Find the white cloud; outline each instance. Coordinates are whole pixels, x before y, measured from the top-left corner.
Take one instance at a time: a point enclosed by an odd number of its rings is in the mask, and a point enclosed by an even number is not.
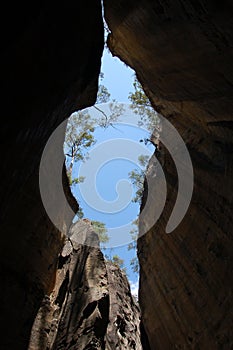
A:
[[[131,290],[131,294],[137,298],[138,298],[138,292],[139,284],[139,280],[138,280],[135,282],[129,281]]]

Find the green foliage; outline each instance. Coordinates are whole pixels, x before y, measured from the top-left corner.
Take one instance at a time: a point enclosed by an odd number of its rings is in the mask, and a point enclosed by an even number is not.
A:
[[[109,241],[109,237],[107,233],[107,229],[104,223],[102,222],[96,221],[92,221],[93,230],[98,234],[100,242],[103,243],[107,243]]]
[[[100,84],[97,96],[97,104],[105,103],[109,102],[109,113],[105,113],[103,109],[97,105],[93,105],[92,110],[87,109],[73,113],[69,119],[67,124],[64,147],[66,158],[67,174],[70,186],[78,184],[84,181],[84,177],[81,176],[76,178],[72,178],[74,164],[79,161],[85,161],[88,157],[88,151],[92,145],[93,146],[96,141],[94,135],[95,127],[98,126],[105,128],[112,126],[114,127],[113,123],[117,121],[118,117],[123,113],[123,106],[114,100],[110,102],[110,94],[104,85]],[[108,243],[109,238],[105,224],[97,221],[92,221],[93,228],[98,235],[101,243]],[[80,220],[84,215],[82,208],[80,207],[77,215]],[[104,79],[102,72],[100,75],[100,80]],[[99,113],[93,113],[93,108],[98,112]]]
[[[123,268],[124,264],[124,260],[119,257],[118,255],[114,255],[112,258],[113,265],[114,264],[118,266],[121,268]]]
[[[106,87],[102,84],[100,84],[98,90],[96,103],[93,107],[99,112],[97,117],[93,119],[96,124],[103,128],[106,128],[113,125],[122,114],[124,110],[123,105],[118,103],[115,99],[110,102],[110,97],[111,95]],[[109,102],[109,113],[104,112],[104,110],[98,105]],[[104,73],[100,73],[100,80],[102,81],[104,77]]]
[[[130,233],[132,239],[132,243],[131,241],[128,245],[128,250],[135,249],[136,249],[136,245],[138,236],[138,228],[139,220],[138,218],[132,222],[133,227],[130,232]]]
[[[95,129],[93,121],[91,119],[90,115],[87,110],[81,112],[77,112],[73,113],[69,119],[66,130],[65,141],[65,150],[67,158],[71,158],[71,162],[76,162],[84,159],[87,153],[87,149],[91,147],[95,141],[93,133]]]
[[[128,250],[132,250],[132,248],[135,252],[137,248],[137,246],[138,230],[139,218],[138,218],[131,223],[134,225],[134,226],[130,232],[132,239],[132,243],[131,241],[128,245]],[[135,257],[131,259],[130,263],[131,269],[132,267],[133,272],[138,273],[139,271],[139,264],[138,259],[135,255]]]
[[[131,259],[130,264],[131,267],[134,273],[139,273],[139,264],[138,259],[139,258],[135,257]]]
[[[105,254],[105,256],[104,254],[106,260],[112,263],[116,266],[120,268],[125,274],[127,274],[126,267],[124,265],[124,260],[119,257],[120,256],[116,254],[112,256],[111,257],[111,253],[110,256]]]
[[[74,184],[83,183],[85,179],[85,177],[81,176],[80,177],[72,179],[72,184]]]
[[[140,202],[142,197],[144,185],[144,181],[146,168],[147,165],[149,160],[149,156],[147,155],[141,155],[138,157],[138,161],[142,168],[143,169],[135,169],[130,172],[129,173],[128,175],[131,182],[136,189],[135,197],[131,200],[136,203]]]
[[[120,115],[122,115],[124,111],[123,105],[118,103],[114,100],[111,103],[110,101],[108,106],[109,108],[109,113],[103,112],[105,111],[98,106],[97,105],[93,106],[99,113],[97,118],[95,118],[95,122],[101,127],[107,129],[109,126],[114,127],[114,123],[116,123]]]
[[[157,128],[159,124],[159,118],[157,113],[153,108],[141,85],[135,76],[134,82],[133,84],[134,88],[134,92],[130,93],[129,95],[129,99],[131,102],[131,107],[136,114],[140,115],[140,119],[139,126],[142,126],[152,133]]]
[[[83,183],[85,179],[86,178],[82,176],[75,178],[72,179],[71,174],[70,172],[67,172],[68,182],[69,180],[69,185],[72,186],[74,184]]]
[[[110,98],[110,94],[107,89],[104,85],[100,84],[99,87],[99,89],[97,95],[97,99],[96,103],[98,104],[105,103],[109,102]]]
[[[147,165],[149,161],[150,156],[148,155],[140,155],[138,158],[139,164],[143,167],[145,168]]]
[[[69,119],[67,126],[64,147],[66,158],[67,172],[70,185],[74,185],[83,182],[84,178],[78,178],[72,179],[73,165],[79,161],[85,161],[88,156],[88,151],[91,146],[93,146],[96,141],[94,135],[95,127],[98,126],[105,128],[112,126],[123,112],[123,105],[119,104],[114,100],[110,103],[110,94],[104,85],[100,84],[97,96],[97,104],[104,103],[109,102],[109,113],[106,113],[97,105],[92,106],[98,113],[91,113],[89,109],[87,109],[73,113]],[[100,79],[101,81],[103,79],[103,75],[101,72]]]
[[[80,219],[82,219],[84,216],[83,209],[80,207],[79,206],[78,213],[77,211],[76,216]]]
[[[135,91],[129,94],[129,99],[131,102],[131,107],[135,113],[140,116],[139,126],[142,126],[150,132],[151,136],[140,141],[146,144],[150,142],[157,148],[157,142],[159,135],[159,129],[160,121],[157,113],[152,107],[149,99],[146,95],[141,85],[135,76],[133,85]],[[144,184],[145,172],[149,160],[149,156],[145,155],[140,155],[138,158],[139,164],[143,167],[140,170],[136,169],[132,170],[129,174],[129,178],[136,189],[135,197],[131,200],[134,202],[140,202],[142,197]],[[128,244],[128,250],[136,250],[137,246],[138,228],[138,218],[132,223],[134,226],[130,233],[133,241]],[[132,269],[135,273],[139,273],[139,264],[136,255],[130,262]]]
[[[135,169],[128,173],[129,178],[134,186],[136,187],[136,192],[134,197],[131,201],[137,203],[141,201],[142,196],[143,192],[144,176],[144,171],[142,170]]]
[[[72,179],[71,175],[67,170],[67,176],[70,187],[72,184]]]
[[[144,184],[145,170],[149,160],[149,156],[147,155],[140,155],[138,158],[139,163],[144,169],[135,169],[130,172],[129,173],[128,175],[133,185],[136,189],[135,197],[131,200],[136,203],[139,202],[140,202],[142,197]]]
[[[136,111],[135,112],[141,115],[145,113],[146,108],[151,108],[151,106],[150,102],[148,98],[145,94],[143,90],[141,85],[137,79],[135,74],[134,82],[133,83],[134,89],[135,91],[129,94],[129,98],[133,105],[133,106],[137,107]]]
[[[124,260],[119,257],[118,255],[114,255],[111,260],[112,263],[118,267],[125,273],[126,273],[126,267],[124,267]]]
[[[137,220],[136,218],[132,223],[133,227],[130,231],[130,236],[131,234],[132,241],[128,246],[128,250],[133,249],[129,247],[131,246],[129,245],[133,244],[133,248],[137,247],[136,246],[136,241],[138,237],[138,231],[139,219],[137,216]]]
[[[135,113],[140,115],[141,121],[140,119],[139,125],[142,126],[152,133],[155,139],[158,134],[156,136],[155,128],[158,129],[159,121],[158,115],[152,107],[148,98],[144,92],[141,85],[135,75],[135,79],[133,84],[135,91],[129,94],[129,98],[131,102],[131,107]],[[135,196],[132,201],[135,202],[140,202],[142,197],[145,173],[145,169],[139,170],[134,168],[129,174],[129,178],[134,186],[136,187],[136,192]],[[149,161],[149,156],[144,155],[140,155],[138,158],[140,164],[144,169]],[[152,135],[149,139],[145,138],[144,140],[140,140],[141,142],[145,141],[145,144],[152,139]]]
[[[157,113],[152,107],[149,99],[146,95],[141,85],[135,76],[133,85],[135,91],[129,94],[129,99],[131,102],[131,107],[135,113],[140,116],[139,126],[142,126],[150,132],[151,136],[139,141],[146,143],[150,142],[156,147],[156,142],[159,136],[159,127],[160,121]],[[131,200],[134,202],[140,202],[142,197],[144,184],[145,172],[149,160],[149,156],[145,155],[140,155],[138,158],[139,164],[143,167],[140,170],[136,169],[132,170],[129,174],[129,178],[136,189],[135,197]],[[134,226],[130,233],[133,241],[128,244],[128,250],[136,250],[137,246],[138,228],[138,218],[132,223]],[[132,269],[135,273],[139,273],[139,265],[137,257],[134,257],[130,263]]]

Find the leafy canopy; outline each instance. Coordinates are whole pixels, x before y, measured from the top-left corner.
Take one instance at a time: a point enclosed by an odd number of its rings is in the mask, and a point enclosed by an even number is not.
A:
[[[145,126],[143,127],[152,133],[153,133],[155,129],[159,124],[159,118],[157,113],[152,107],[149,99],[146,95],[140,83],[137,79],[135,74],[135,76],[133,85],[134,87],[134,92],[129,93],[129,99],[131,102],[131,108],[133,109],[134,113],[139,115],[141,120],[139,122],[139,126]]]
[[[138,157],[138,161],[139,163],[142,167],[142,169],[135,169],[130,172],[129,173],[128,175],[131,182],[136,189],[135,197],[131,201],[137,203],[141,201],[143,190],[144,184],[144,180],[146,168],[147,165],[149,160],[149,156],[147,155],[141,155]]]
[[[73,168],[74,164],[80,161],[85,161],[88,157],[88,151],[96,142],[94,135],[95,128],[98,126],[105,128],[110,126],[114,127],[114,124],[123,112],[123,105],[118,103],[114,100],[110,101],[110,94],[104,85],[100,84],[99,87],[96,104],[90,109],[74,112],[71,116],[68,121],[66,132],[64,147],[66,158],[67,175],[68,175],[70,186],[75,185],[84,181],[84,177],[73,178]],[[106,113],[100,104],[106,103],[109,102],[108,108],[110,113]],[[103,74],[100,75],[100,80],[103,80]]]
[[[100,242],[103,243],[107,243],[109,241],[109,237],[107,233],[107,229],[105,223],[98,221],[91,220],[93,221],[91,221],[93,228],[93,230],[98,234]]]
[[[139,126],[142,126],[150,132],[151,136],[139,141],[146,143],[150,142],[156,147],[156,140],[159,136],[158,132],[155,130],[159,130],[160,121],[157,113],[151,105],[150,101],[143,90],[142,86],[137,79],[135,74],[134,84],[133,82],[134,92],[129,94],[129,99],[131,102],[131,107],[135,113],[140,116]],[[129,178],[136,189],[135,197],[131,201],[140,203],[142,198],[146,168],[149,161],[149,156],[145,155],[141,155],[138,157],[138,161],[142,168],[132,170],[129,174]],[[133,241],[128,244],[128,250],[137,250],[138,227],[139,223],[139,218],[138,218],[132,222],[133,227],[130,233]],[[133,272],[138,273],[139,271],[139,265],[138,260],[136,255],[135,257],[131,259],[130,264]]]

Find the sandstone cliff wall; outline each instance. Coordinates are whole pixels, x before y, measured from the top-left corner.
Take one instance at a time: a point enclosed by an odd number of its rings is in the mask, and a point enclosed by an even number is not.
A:
[[[148,1],[131,1],[105,0],[105,16],[111,32],[107,43],[111,51],[134,69],[154,107],[174,125],[186,143],[192,159],[194,170],[194,192],[191,204],[187,214],[177,229],[168,236],[164,231],[176,198],[178,181],[175,167],[169,154],[163,149],[163,169],[167,178],[168,194],[165,209],[159,221],[138,243],[140,266],[140,302],[143,320],[150,344],[153,349],[230,349],[233,343],[232,330],[232,269],[233,265],[232,208],[232,178],[233,72],[232,66],[233,56],[232,48],[233,40],[232,4],[228,1],[219,2],[206,0],[200,1]],[[156,197],[149,210],[151,217],[156,209]],[[145,191],[144,202],[147,195]]]

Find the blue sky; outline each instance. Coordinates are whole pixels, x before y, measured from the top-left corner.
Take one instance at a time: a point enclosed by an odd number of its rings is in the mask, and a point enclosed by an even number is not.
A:
[[[111,99],[115,99],[119,102],[128,102],[128,98],[129,92],[134,91],[133,85],[134,77],[134,71],[121,62],[118,58],[112,56],[106,48],[102,58],[102,66],[101,70],[104,74],[103,85],[105,85],[108,89],[111,94]]]
[[[109,256],[117,254],[124,260],[124,264],[127,270],[127,274],[134,294],[135,294],[138,286],[138,274],[134,273],[130,265],[130,260],[137,255],[135,250],[128,250],[128,244],[130,240],[129,232],[131,227],[131,222],[136,219],[139,211],[139,204],[131,202],[135,194],[135,190],[129,181],[121,182],[123,178],[127,181],[129,172],[137,167],[136,162],[129,160],[135,158],[135,152],[137,157],[141,154],[152,154],[151,146],[142,145],[139,140],[144,137],[148,137],[148,132],[141,129],[134,125],[117,123],[114,128],[110,127],[106,130],[101,128],[96,128],[94,135],[97,142],[90,150],[90,158],[79,167],[75,166],[73,172],[73,177],[82,176],[86,177],[84,183],[74,187],[72,190],[84,212],[84,217],[104,222],[109,231],[110,238],[115,235],[111,242],[110,246],[115,248],[107,249],[103,252]],[[117,58],[114,57],[105,49],[102,60],[102,66],[101,70],[104,74],[104,78],[101,82],[108,90],[111,94],[111,99],[115,99],[117,102],[129,103],[128,97],[129,93],[133,91],[134,72]],[[95,191],[104,201],[108,203],[109,213],[105,210],[101,211],[98,205],[98,198],[93,200]],[[111,206],[121,198],[125,202],[121,210],[111,211]],[[119,149],[122,148],[118,158],[113,156],[115,149],[111,141],[119,142]],[[101,163],[97,171],[94,167],[98,165],[89,165],[97,159],[101,152]],[[126,117],[121,118],[123,121],[130,117],[136,118],[131,109],[126,109]],[[134,155],[128,155],[125,159],[124,152],[129,150],[130,147]],[[98,151],[98,147],[104,146],[104,150]],[[105,162],[103,156],[104,151],[107,161]],[[90,184],[96,184],[92,189]],[[91,179],[92,173],[95,178]]]

